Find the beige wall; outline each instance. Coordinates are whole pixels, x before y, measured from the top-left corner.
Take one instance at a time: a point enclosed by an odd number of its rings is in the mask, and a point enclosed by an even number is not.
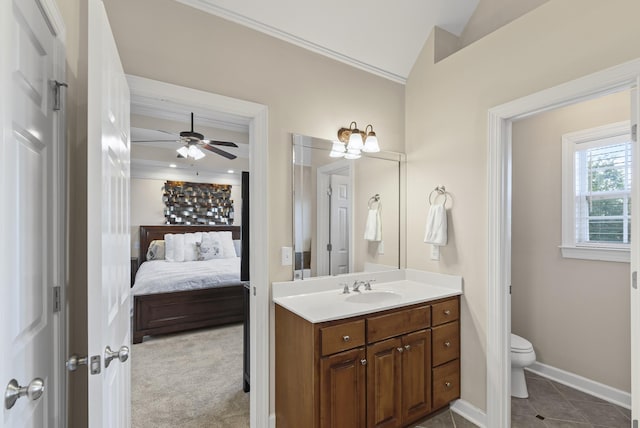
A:
[[[442,249],[440,262],[430,261],[421,233],[407,233],[407,263],[409,267],[462,275],[464,279],[461,322],[462,348],[462,398],[481,409],[486,409],[487,263],[487,112],[489,108],[617,64],[640,57],[640,45],[628,42],[640,38],[640,29],[635,22],[640,10],[640,3],[635,0],[615,0],[604,3],[598,0],[552,0],[434,65],[433,38],[428,40],[411,73],[406,88],[406,142],[408,178],[407,230],[423,230],[427,209],[426,198],[429,191],[439,184],[445,185],[451,196],[449,244]]]
[[[291,279],[291,266],[280,266],[280,246],[292,246],[291,153],[291,132],[334,140],[338,128],[354,120],[360,123],[372,123],[385,150],[403,151],[404,137],[404,90],[403,86],[307,51],[287,43],[170,0],[110,0],[106,5],[124,68],[127,73],[264,104],[269,107],[269,153],[270,277],[271,281]],[[185,58],[190,66],[185,67]]]
[[[630,391],[630,314],[629,263],[622,263],[569,259],[561,257],[559,246],[562,240],[562,134],[630,119],[630,92],[616,94],[544,113],[513,123],[512,275],[512,331],[530,340],[534,347],[538,361],[628,392]]]
[[[163,188],[166,180],[132,178],[130,186],[130,215],[131,237],[131,253],[132,257],[136,257],[139,253],[139,225],[160,225],[165,224],[163,193]],[[241,225],[241,213],[242,209],[241,190],[241,186],[233,183],[221,182],[216,181],[217,184],[232,184],[231,198],[234,202],[234,225]]]

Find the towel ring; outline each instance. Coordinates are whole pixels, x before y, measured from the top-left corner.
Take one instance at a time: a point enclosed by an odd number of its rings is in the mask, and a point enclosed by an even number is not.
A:
[[[373,204],[377,202],[378,204],[380,201],[380,195],[378,194],[373,195],[368,201],[368,208],[371,209]]]
[[[433,190],[431,191],[428,197],[428,200],[430,205],[437,200],[438,197],[444,195],[445,199],[443,205],[445,205],[447,201],[448,198],[445,186],[438,186]],[[437,194],[436,195],[432,202],[432,197],[435,192]]]

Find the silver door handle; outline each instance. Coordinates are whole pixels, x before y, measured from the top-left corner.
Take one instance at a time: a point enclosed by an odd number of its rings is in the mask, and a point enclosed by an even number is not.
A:
[[[5,394],[5,407],[7,410],[13,407],[18,399],[26,395],[32,401],[39,399],[42,395],[45,389],[44,382],[41,378],[35,378],[25,387],[20,386],[16,380],[12,379],[7,386]]]
[[[104,358],[105,368],[108,368],[110,364],[113,359],[118,358],[121,363],[127,361],[129,354],[129,349],[127,346],[123,346],[117,351],[112,351],[109,345],[105,349],[105,354]]]
[[[78,367],[82,365],[87,365],[88,363],[88,357],[80,357],[76,354],[72,354],[66,362],[66,366],[68,370],[72,372],[77,370]]]

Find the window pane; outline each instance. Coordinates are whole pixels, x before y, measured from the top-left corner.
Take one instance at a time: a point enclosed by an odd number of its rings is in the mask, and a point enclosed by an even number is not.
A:
[[[629,144],[617,144],[589,149],[587,151],[587,165],[589,180],[589,189],[594,192],[602,191],[621,190],[628,189],[630,182],[626,169],[627,165],[630,146]]]
[[[611,219],[589,219],[589,241],[600,242],[609,242],[620,243],[624,242],[623,220],[619,219],[615,220]]]
[[[622,198],[617,198],[615,199],[604,199],[592,200],[590,204],[589,216],[619,216],[623,215],[624,202]]]

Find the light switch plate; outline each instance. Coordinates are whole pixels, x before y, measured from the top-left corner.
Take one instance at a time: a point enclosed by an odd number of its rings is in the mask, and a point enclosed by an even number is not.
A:
[[[282,266],[291,266],[292,264],[292,255],[293,251],[292,247],[282,247],[281,250],[281,262]]]

